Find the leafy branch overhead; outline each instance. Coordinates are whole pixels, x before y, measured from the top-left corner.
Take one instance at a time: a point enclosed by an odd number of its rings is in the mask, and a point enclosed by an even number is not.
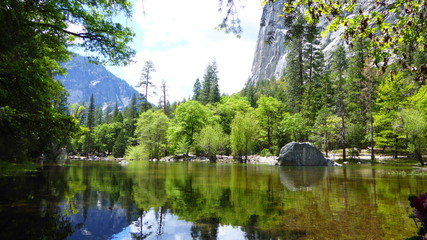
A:
[[[304,10],[306,18],[309,22],[316,23],[325,18],[330,22],[325,31],[336,31],[343,28],[342,36],[351,47],[356,39],[368,39],[369,41],[367,48],[377,67],[381,67],[383,72],[393,59],[400,62],[405,66],[413,71],[418,71],[423,82],[424,76],[427,72],[426,66],[414,66],[412,53],[416,51],[425,51],[426,45],[426,25],[427,3],[425,0],[419,1],[398,0],[394,1],[378,0],[366,1],[354,0],[348,1],[334,0],[330,1],[318,0],[296,0],[285,3],[283,8],[284,16],[300,9]]]
[[[286,19],[290,17],[296,12],[304,12],[306,20],[311,23],[318,23],[322,21],[328,21],[328,25],[323,33],[338,31],[342,31],[342,36],[349,46],[353,46],[354,41],[360,39],[370,40],[366,47],[376,66],[380,68],[382,74],[392,61],[398,61],[411,71],[418,73],[419,81],[424,82],[427,71],[427,66],[415,63],[413,54],[418,51],[425,52],[427,45],[427,4],[427,0],[395,0],[391,1],[385,0],[351,0],[347,1],[341,0],[286,0],[283,6],[282,17]],[[228,31],[234,29],[237,25],[240,26],[240,20],[238,19],[236,1],[242,5],[241,1],[231,0],[227,0],[225,5],[221,0],[219,6],[226,5],[226,14],[221,25],[221,29]],[[275,2],[274,0],[264,0],[262,4],[271,4]],[[242,30],[240,27],[236,34],[240,35]]]
[[[4,0],[0,6],[0,72],[0,109],[6,109],[5,114],[0,114],[0,158],[5,158],[10,160],[38,156],[49,151],[54,152],[76,131],[75,121],[67,115],[66,102],[67,93],[62,84],[54,79],[55,75],[66,73],[60,64],[69,60],[70,52],[70,47],[78,46],[83,49],[92,61],[100,63],[110,63],[116,65],[127,65],[136,52],[128,46],[135,34],[129,28],[115,21],[118,15],[131,16],[131,2],[126,0],[64,0],[36,1]]]

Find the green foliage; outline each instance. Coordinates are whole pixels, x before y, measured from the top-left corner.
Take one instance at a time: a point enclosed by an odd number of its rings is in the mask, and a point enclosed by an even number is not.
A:
[[[232,151],[234,156],[241,160],[244,155],[247,161],[247,156],[255,150],[255,146],[258,133],[258,123],[256,119],[251,112],[241,113],[243,112],[238,112],[233,120],[231,124],[231,135],[230,137],[231,141],[231,145]]]
[[[354,0],[344,5],[345,1],[339,0],[330,1],[318,0],[299,0],[285,3],[283,10],[288,13],[294,12],[300,6],[306,6],[306,18],[311,22],[318,22],[321,17],[325,17],[331,21],[326,31],[335,31],[340,27],[344,29],[343,37],[351,46],[357,39],[369,39],[370,41],[366,49],[373,58],[377,66],[382,68],[383,72],[393,57],[400,58],[406,67],[412,65],[413,54],[416,50],[425,51],[425,41],[427,33],[424,23],[424,7],[427,1],[405,1],[401,0],[390,3],[386,1],[380,1],[376,4],[383,6],[380,11],[367,11],[362,7],[365,2]],[[416,68],[417,73],[420,77],[425,75],[427,69],[423,68]],[[390,16],[396,16],[396,20],[390,21]],[[353,11],[355,13],[350,15],[345,13]]]
[[[261,97],[257,102],[258,107],[255,112],[259,125],[260,129],[259,136],[260,141],[264,148],[270,149],[271,153],[276,153],[281,146],[277,146],[277,144],[274,140],[275,135],[277,135],[279,123],[282,115],[284,106],[280,101],[272,97]]]
[[[174,121],[172,124],[172,126],[168,132],[168,139],[172,146],[172,153],[182,153],[189,154],[190,148],[194,147],[194,136],[198,133],[204,128],[206,124],[211,122],[215,122],[212,112],[204,105],[197,101],[192,100],[181,104],[176,108]]]
[[[393,147],[396,157],[398,149],[405,145],[400,140],[399,135],[394,126],[394,122],[398,117],[401,110],[410,105],[408,98],[414,90],[415,88],[414,84],[410,83],[403,72],[396,73],[390,72],[385,80],[379,86],[377,91],[378,95],[376,102],[378,109],[374,116],[375,121],[376,137],[375,135],[376,146],[382,148]]]
[[[128,146],[127,150],[126,148],[125,157],[126,159],[135,160],[146,160],[148,159],[147,152],[146,148],[142,145],[138,145],[134,146]]]
[[[313,129],[313,134],[312,138],[316,144],[319,148],[324,150],[327,156],[330,149],[336,149],[338,146],[339,133],[341,123],[341,119],[337,116],[333,114],[330,109],[324,107],[320,110],[315,122]]]
[[[298,142],[302,141],[306,141],[310,133],[310,129],[307,123],[307,121],[302,115],[298,113],[296,114],[284,113],[283,118],[280,123],[280,128],[281,136],[285,137],[291,141]]]
[[[85,110],[86,109],[84,105],[80,105],[76,103],[70,105],[70,116],[71,116],[80,124],[84,124],[82,123]]]
[[[427,148],[427,120],[426,113],[417,109],[412,108],[402,110],[400,118],[403,125],[401,127],[401,131],[408,136],[409,146],[409,151],[412,151],[414,153],[421,165],[425,165],[423,160],[422,155]]]
[[[223,130],[226,134],[230,134],[231,132],[231,123],[237,113],[241,112],[242,113],[248,112],[253,110],[253,109],[250,105],[250,104],[246,98],[238,95],[239,94],[234,94],[230,96],[223,96],[220,101],[218,105],[216,107],[216,111],[220,118],[220,120],[219,121],[223,129]]]
[[[168,146],[167,138],[167,134],[169,126],[169,120],[162,110],[148,110],[140,115],[136,124],[135,136],[140,147],[134,149],[144,149],[143,153],[142,153],[145,159],[152,159],[156,158],[158,159],[166,155]]]
[[[96,148],[98,152],[103,153],[110,154],[113,150],[114,145],[124,125],[119,122],[115,122],[113,123],[106,123],[96,126],[93,131],[93,135],[95,147]]]
[[[193,88],[193,100],[201,101],[202,99],[202,86],[200,82],[199,78],[197,78]]]
[[[39,156],[43,153],[53,153],[55,149],[66,144],[69,136],[78,129],[73,118],[68,116],[61,106],[65,105],[66,93],[62,85],[52,77],[65,72],[60,67],[60,63],[69,60],[68,46],[79,46],[85,49],[88,55],[93,54],[91,59],[100,62],[110,62],[114,64],[125,64],[135,52],[127,46],[133,36],[130,29],[114,22],[113,18],[119,14],[124,13],[130,16],[130,2],[122,0],[116,1],[113,9],[109,1],[29,1],[5,0],[0,7],[0,29],[3,34],[0,37],[0,56],[2,60],[0,64],[0,107],[2,113],[0,117],[0,153],[1,159],[18,161],[27,158],[34,158]],[[86,31],[76,32],[68,28],[70,25],[79,25]]]
[[[203,78],[201,93],[201,102],[205,104],[210,103],[214,103],[219,102],[220,98],[220,94],[218,82],[219,80],[218,76],[218,72],[216,60],[214,60],[208,64],[205,74]]]
[[[366,132],[363,126],[359,123],[350,123],[347,128],[346,131],[346,141],[347,145],[351,150],[350,154],[352,158],[358,156],[359,152],[362,148],[366,147]]]
[[[112,150],[112,153],[115,158],[121,158],[124,156],[126,149],[127,142],[127,138],[124,130],[121,130],[118,136],[117,137]]]
[[[215,163],[217,154],[222,154],[226,153],[229,143],[229,137],[223,132],[222,128],[218,123],[213,125],[208,125],[201,130],[200,133],[196,134],[195,139],[196,147],[201,153],[207,155],[211,161]]]

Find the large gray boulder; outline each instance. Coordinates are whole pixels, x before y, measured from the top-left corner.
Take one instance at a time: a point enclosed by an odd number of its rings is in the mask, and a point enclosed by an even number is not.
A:
[[[292,142],[287,144],[280,150],[279,161],[280,165],[287,166],[333,166],[333,161],[331,164],[331,160],[326,159],[320,151],[316,147],[311,144],[307,142],[299,143],[301,142]]]

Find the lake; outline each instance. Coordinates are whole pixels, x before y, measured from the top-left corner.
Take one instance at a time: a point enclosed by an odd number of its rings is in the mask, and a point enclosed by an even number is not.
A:
[[[411,168],[352,166],[330,168],[324,167],[287,167],[260,165],[218,164],[188,162],[174,163],[135,161],[121,167],[117,162],[90,162],[74,161],[61,166],[53,165],[45,166],[40,171],[23,176],[8,176],[0,178],[0,239],[233,239],[404,239],[415,235],[417,230],[414,221],[407,216],[412,210],[407,199],[409,195],[427,192],[427,177],[408,174],[396,174],[396,171],[412,173]]]

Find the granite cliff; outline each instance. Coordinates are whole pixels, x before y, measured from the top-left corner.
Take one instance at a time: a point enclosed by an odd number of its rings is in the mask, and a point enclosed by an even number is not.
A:
[[[284,19],[280,16],[282,13],[283,5],[286,0],[276,0],[274,3],[270,2],[264,6],[260,22],[260,28],[257,41],[252,68],[251,80],[254,81],[276,78],[277,79],[283,76],[284,70],[286,66],[286,61],[287,49],[285,43],[285,35],[288,30],[284,23]],[[333,51],[338,46],[344,42],[340,36],[343,31],[336,31],[338,32],[329,33],[321,40],[322,50],[327,60]],[[324,20],[317,25],[322,30],[326,28],[328,24],[328,22]],[[358,7],[369,12],[370,5],[360,6]]]

